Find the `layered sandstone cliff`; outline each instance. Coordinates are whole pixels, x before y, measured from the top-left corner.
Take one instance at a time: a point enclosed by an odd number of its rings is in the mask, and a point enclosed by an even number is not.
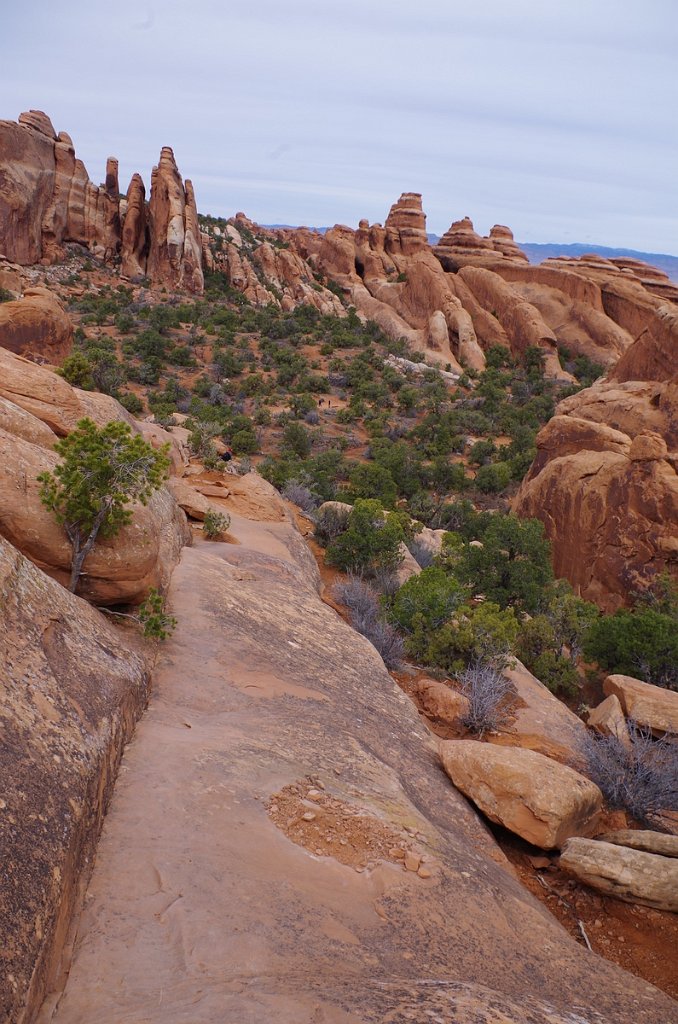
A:
[[[83,162],[76,158],[72,140],[66,132],[57,134],[48,116],[38,110],[20,114],[18,122],[0,121],[0,253],[19,264],[54,263],[64,256],[64,243],[73,242],[87,247],[96,257],[108,262],[120,256],[123,274],[135,280],[148,275],[153,283],[201,294],[204,286],[200,235],[195,198],[191,181],[182,182],[171,148],[163,148],[157,168],[153,169],[151,197],[147,208],[143,183],[139,175],[133,175],[126,201],[120,197],[117,159],[108,157],[105,182],[98,187],[91,182]]]
[[[306,229],[263,230],[239,213],[234,221],[203,239],[216,268],[223,268],[231,284],[258,305],[273,302],[287,308],[309,301],[324,312],[332,308],[334,298],[324,285],[331,284],[362,316],[372,319],[391,337],[403,338],[433,361],[459,372],[464,367],[483,369],[486,350],[495,345],[505,346],[519,359],[528,347],[539,347],[544,354],[546,374],[565,383],[573,379],[562,364],[582,355],[609,371],[642,334],[664,339],[665,364],[671,361],[678,336],[673,318],[676,293],[662,272],[643,264],[592,258],[547,261],[539,266],[530,265],[507,227],[495,224],[486,238],[477,233],[469,217],[453,223],[435,247],[429,245],[420,194],[405,192],[391,208],[384,225],[362,220],[357,229],[337,224],[322,234]]]

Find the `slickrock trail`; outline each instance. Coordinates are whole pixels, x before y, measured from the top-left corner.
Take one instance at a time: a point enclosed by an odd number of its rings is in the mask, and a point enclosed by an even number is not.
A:
[[[648,984],[615,968],[577,945],[515,879],[489,833],[442,773],[434,748],[412,705],[391,679],[371,646],[319,600],[316,563],[283,512],[278,521],[256,522],[234,513],[232,530],[240,545],[205,543],[185,549],[171,585],[170,603],[179,625],[159,656],[150,706],[127,750],[82,914],[65,989],[44,1005],[40,1024],[262,1023],[311,1024],[423,1021],[535,1024],[667,1024],[678,1019],[678,1005]]]

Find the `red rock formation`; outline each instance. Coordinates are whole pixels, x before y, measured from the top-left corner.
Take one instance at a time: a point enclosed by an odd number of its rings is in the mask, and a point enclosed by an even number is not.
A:
[[[194,192],[189,180],[183,185],[170,148],[164,148],[154,179],[157,184],[155,197],[151,195],[151,216],[147,215],[144,186],[139,175],[134,175],[121,213],[117,159],[108,157],[105,183],[97,188],[90,180],[83,162],[76,158],[72,140],[64,131],[57,136],[48,117],[39,111],[20,115],[18,123],[0,120],[0,253],[20,264],[49,263],[62,259],[64,242],[75,242],[87,247],[97,257],[108,262],[122,252],[122,274],[136,281],[148,273],[154,283],[203,293],[202,248]]]
[[[494,249],[510,259],[516,260],[520,262],[529,263],[528,257],[518,246],[515,242],[512,231],[507,227],[503,225],[494,225],[490,231],[489,239]]]
[[[147,273],[155,283],[182,288],[198,294],[202,293],[204,284],[201,262],[201,243],[192,184],[187,180],[184,188],[171,147],[163,147],[158,165],[153,169],[149,210],[150,244],[147,267]]]
[[[18,124],[10,121],[0,121],[0,251],[9,259],[23,265],[37,262],[42,256],[42,221],[51,203],[54,189],[55,160],[54,149],[56,135],[51,124],[45,115],[32,111],[20,116]]]
[[[498,319],[506,333],[514,354],[521,355],[530,347],[539,347],[544,354],[544,371],[547,376],[564,381],[572,380],[571,375],[562,370],[558,357],[555,334],[543,319],[537,308],[527,301],[495,272],[480,267],[466,266],[460,270],[458,275],[470,289],[480,305]]]
[[[132,177],[128,189],[122,224],[121,275],[135,282],[139,281],[144,277],[149,244],[145,194],[145,187],[139,174],[135,173]]]
[[[62,304],[52,292],[42,287],[26,288],[22,300],[0,303],[0,347],[17,354],[39,359],[55,364],[60,363],[70,352],[73,339],[73,325]]]
[[[663,570],[677,575],[678,539],[678,482],[676,450],[678,446],[678,382],[602,382],[560,403],[553,418],[537,436],[537,456],[515,499],[515,510],[522,516],[540,518],[552,543],[555,574],[567,577],[580,594],[609,611],[629,602],[634,592],[651,583]]]

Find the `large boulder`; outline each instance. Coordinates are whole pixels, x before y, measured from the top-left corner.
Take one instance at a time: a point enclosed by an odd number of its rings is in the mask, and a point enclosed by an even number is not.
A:
[[[678,693],[622,674],[612,674],[605,679],[603,687],[605,695],[613,695],[617,697],[626,716],[640,725],[660,734],[665,733],[678,734]]]
[[[560,848],[570,836],[589,834],[595,830],[602,805],[602,795],[597,786],[570,768],[529,749],[501,747],[472,740],[442,742],[439,747],[443,766],[454,784],[491,820],[504,826],[534,845],[545,849]]]
[[[606,842],[577,837],[569,839],[563,847],[559,862],[561,868],[585,884],[607,895],[611,895],[627,902],[636,903],[662,910],[678,912],[678,860],[673,856],[664,856]]]
[[[13,352],[52,363],[58,363],[69,354],[73,339],[73,325],[62,304],[55,295],[45,287],[26,288],[22,300],[0,303],[0,346]]]
[[[0,771],[3,780],[0,804],[0,939],[4,967],[0,979],[0,1019],[11,1023],[33,1020],[45,993],[58,979],[58,958],[86,884],[123,749],[148,698],[150,675],[144,658],[132,648],[99,612],[55,583],[0,536],[0,720],[2,724]]]
[[[458,725],[469,712],[469,701],[464,695],[444,682],[426,677],[423,677],[415,682],[412,688],[412,692],[420,709],[429,717],[450,725]]]
[[[569,764],[576,760],[587,730],[582,721],[519,661],[514,659],[513,666],[504,670],[504,675],[510,680],[514,693],[510,719],[497,730],[497,734],[489,737],[492,742],[511,744],[536,751],[562,763]]]
[[[674,453],[678,442],[678,382],[635,382],[622,384],[602,382],[560,403],[552,420],[537,435],[537,455],[514,501],[514,509],[520,516],[540,518],[551,542],[555,575],[566,577],[584,599],[595,601],[604,611],[613,611],[627,603],[631,594],[651,584],[664,571],[675,574],[678,550],[675,523],[678,518],[678,477]]]

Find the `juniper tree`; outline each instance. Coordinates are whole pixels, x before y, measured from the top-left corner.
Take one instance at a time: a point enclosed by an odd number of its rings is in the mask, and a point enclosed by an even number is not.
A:
[[[160,487],[167,474],[169,463],[167,447],[157,451],[139,435],[133,433],[128,423],[113,421],[100,428],[91,420],[87,418],[79,421],[73,431],[54,446],[62,461],[52,471],[39,474],[41,500],[64,528],[72,547],[71,571],[69,589],[75,593],[86,559],[98,538],[113,537],[132,517],[131,504],[136,501],[146,504],[152,493]]]

